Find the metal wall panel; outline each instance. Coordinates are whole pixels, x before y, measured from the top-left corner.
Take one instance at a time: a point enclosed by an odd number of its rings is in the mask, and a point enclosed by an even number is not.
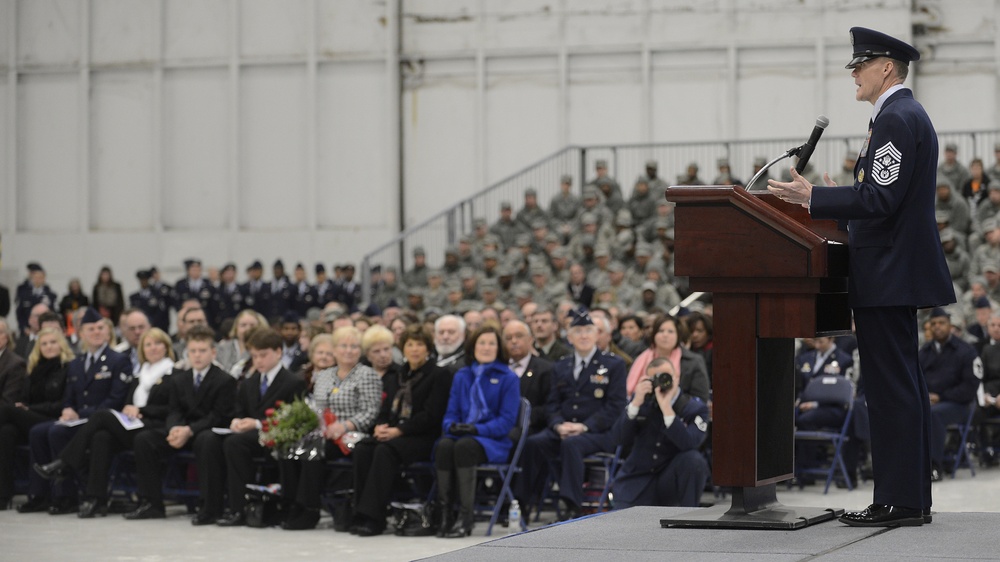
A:
[[[91,31],[90,58],[95,66],[114,64],[129,64],[150,66],[156,63],[159,55],[158,48],[154,41],[157,36],[157,22],[159,2],[155,0],[91,0],[92,11],[90,19]]]
[[[68,65],[77,64],[80,60],[81,10],[85,9],[85,4],[76,0],[21,0],[16,3],[17,27],[17,59],[19,64],[28,66],[48,64],[59,65]]]
[[[230,178],[228,162],[235,147],[230,145],[228,133],[229,121],[227,92],[229,87],[227,73],[218,69],[176,70],[165,73],[163,83],[163,176],[162,219],[165,230],[209,229],[213,228],[224,229],[230,226],[228,221],[230,202],[227,194]]]
[[[397,190],[386,181],[387,169],[398,156],[387,152],[385,138],[388,125],[385,109],[389,97],[384,88],[384,67],[378,64],[360,63],[332,63],[321,66],[318,77],[318,97],[317,120],[319,132],[317,206],[313,211],[317,226],[322,229],[392,228],[397,222]]]
[[[80,223],[81,204],[89,195],[81,190],[86,186],[78,174],[79,158],[83,157],[79,134],[80,108],[78,104],[78,84],[76,74],[22,76],[18,88],[18,209],[17,228],[29,231],[76,231]]]
[[[164,25],[164,57],[171,61],[179,61],[205,59],[217,59],[227,57],[233,47],[231,42],[235,40],[230,30],[230,0],[169,0],[164,3],[165,20]]]
[[[306,25],[316,25],[307,11],[307,2],[303,0],[240,0],[240,52],[243,56],[254,57],[295,56],[304,57],[307,49],[306,40]]]
[[[240,127],[239,206],[239,228],[249,230],[286,230],[303,228],[307,223],[305,154],[306,148],[306,97],[304,69],[280,66],[248,67],[241,75]]]
[[[97,231],[152,230],[156,211],[153,206],[152,145],[154,134],[152,127],[152,76],[147,72],[102,72],[92,75],[91,110],[91,177],[92,193],[90,209],[90,228]]]

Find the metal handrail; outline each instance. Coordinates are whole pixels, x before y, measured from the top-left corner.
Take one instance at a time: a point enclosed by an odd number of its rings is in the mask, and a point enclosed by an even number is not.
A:
[[[635,160],[634,167],[654,154],[659,157],[661,172],[664,168],[664,156],[677,161],[711,158],[726,157],[732,161],[736,155],[747,161],[749,155],[771,157],[791,147],[801,144],[803,139],[761,139],[722,141],[682,141],[676,142],[569,145],[546,156],[474,193],[469,195],[414,225],[408,227],[389,240],[366,253],[361,260],[361,277],[365,293],[363,300],[368,301],[372,266],[387,262],[398,264],[401,274],[407,258],[404,251],[405,244],[417,237],[435,237],[433,233],[439,231],[444,245],[453,244],[459,236],[471,231],[471,223],[477,212],[485,218],[496,214],[496,204],[491,208],[487,204],[508,186],[533,185],[538,191],[539,205],[544,204],[544,193],[555,193],[559,182],[555,180],[543,185],[534,185],[527,178],[536,173],[545,174],[545,168],[554,168],[546,174],[555,178],[564,173],[577,173],[574,183],[576,191],[582,191],[591,161],[600,158],[607,158],[612,175],[617,177],[623,188],[623,197],[627,200],[629,194],[624,191],[629,182],[624,178],[628,167],[621,164],[626,160]],[[967,161],[977,154],[989,154],[1000,139],[1000,130],[976,130],[939,133],[939,142],[942,152],[946,143],[958,144],[960,160]],[[842,156],[859,148],[865,137],[858,135],[825,135],[817,147],[812,159],[818,169],[839,169]],[[378,256],[390,251],[392,256],[378,260]],[[661,173],[660,178],[671,184],[670,178]],[[750,168],[739,168],[734,165],[733,170]]]

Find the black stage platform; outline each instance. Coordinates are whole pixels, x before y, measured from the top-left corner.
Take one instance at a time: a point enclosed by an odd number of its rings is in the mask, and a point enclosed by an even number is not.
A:
[[[586,560],[626,560],[741,561],[748,560],[793,561],[817,560],[846,562],[900,560],[1000,560],[1000,541],[996,532],[1000,525],[1000,513],[936,513],[932,524],[919,527],[887,529],[879,528],[852,528],[833,520],[794,531],[758,530],[661,528],[660,518],[690,512],[690,508],[638,507],[621,511],[599,514],[502,538],[428,559],[436,561],[508,561],[580,562]]]

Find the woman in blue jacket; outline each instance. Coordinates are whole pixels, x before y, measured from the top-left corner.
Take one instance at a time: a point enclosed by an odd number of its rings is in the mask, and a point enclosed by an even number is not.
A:
[[[483,463],[503,463],[507,461],[513,443],[508,436],[515,424],[520,406],[519,378],[508,366],[501,344],[501,330],[494,323],[486,323],[466,341],[466,357],[473,359],[454,375],[447,410],[442,424],[443,434],[435,449],[435,458],[441,519],[438,536],[452,538],[471,535],[476,482],[476,465]],[[451,506],[456,494],[460,505],[460,517],[456,518]]]

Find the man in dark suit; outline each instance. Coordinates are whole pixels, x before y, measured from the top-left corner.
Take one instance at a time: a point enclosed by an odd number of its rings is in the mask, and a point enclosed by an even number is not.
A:
[[[219,435],[211,431],[201,431],[194,440],[194,450],[197,459],[202,506],[192,523],[198,525],[216,523],[221,526],[240,526],[245,524],[244,510],[246,485],[253,480],[255,468],[253,461],[254,457],[262,457],[266,451],[258,442],[258,433],[267,410],[274,407],[277,401],[291,402],[305,393],[305,384],[281,365],[282,338],[272,328],[256,331],[247,342],[255,370],[254,374],[242,382],[238,389],[233,417],[229,424],[230,435]],[[223,495],[228,490],[229,513],[222,517]]]
[[[595,288],[586,282],[586,269],[579,263],[574,263],[569,267],[570,279],[567,285],[567,291],[575,302],[579,305],[589,308],[592,304],[595,291]]]
[[[871,424],[871,445],[876,486],[872,505],[862,511],[846,513],[840,521],[853,526],[918,526],[931,521],[930,400],[918,358],[916,309],[955,302],[953,286],[942,249],[934,215],[938,152],[937,135],[924,109],[902,85],[908,73],[908,62],[919,59],[919,51],[902,41],[870,29],[855,27],[850,30],[855,57],[848,64],[857,87],[856,100],[872,102],[875,111],[855,168],[853,186],[835,186],[827,173],[825,186],[814,186],[792,169],[792,182],[768,181],[770,191],[787,202],[807,206],[813,218],[849,221],[849,303],[853,309]]]
[[[54,308],[57,302],[56,295],[46,283],[46,274],[43,268],[37,263],[28,263],[28,277],[25,282],[18,286],[15,299],[17,304],[17,317],[19,330],[24,331],[35,305],[44,304],[50,309]]]
[[[11,405],[23,401],[23,397],[27,374],[25,360],[14,352],[11,342],[10,329],[6,319],[0,316],[0,406]]]
[[[616,422],[612,432],[616,444],[631,449],[615,481],[614,490],[616,509],[642,505],[698,507],[701,494],[710,473],[707,462],[699,450],[706,437],[709,416],[707,405],[698,398],[683,393],[680,389],[680,376],[669,359],[657,358],[646,369],[647,376],[638,383],[631,402]],[[670,375],[671,386],[667,389],[653,383],[656,377]]]
[[[41,328],[40,319],[43,314],[51,312],[50,307],[46,304],[40,303],[32,306],[26,325],[21,325],[19,336],[15,345],[15,352],[23,358],[27,358],[32,350],[38,333]]]
[[[503,329],[503,341],[510,367],[520,379],[521,396],[528,399],[532,409],[529,434],[537,433],[547,427],[547,415],[545,406],[550,390],[552,363],[533,354],[533,338],[528,325],[519,320],[510,320]]]
[[[215,356],[214,332],[206,326],[196,326],[187,333],[187,357],[192,369],[176,372],[171,377],[170,411],[164,429],[143,430],[135,439],[134,447],[140,504],[135,511],[125,514],[126,519],[135,520],[165,517],[162,491],[165,458],[177,450],[190,450],[198,435],[212,432],[213,427],[227,427],[232,418],[236,392],[236,380],[213,363]]]
[[[565,345],[559,338],[560,325],[556,320],[556,314],[550,306],[546,305],[538,307],[530,319],[535,348],[539,356],[553,363],[572,352],[572,349]]]
[[[186,277],[178,281],[174,288],[174,300],[175,306],[179,312],[184,302],[188,300],[197,300],[204,311],[210,326],[217,327],[216,321],[215,296],[216,289],[207,279],[202,277],[202,264],[199,259],[185,259]]]
[[[4,285],[0,284],[0,318],[4,318],[9,314],[11,307],[11,303],[10,290]]]
[[[104,409],[119,409],[123,406],[127,389],[132,377],[131,365],[126,357],[109,348],[105,330],[101,326],[102,317],[95,309],[87,308],[81,320],[82,342],[86,351],[69,363],[66,378],[66,391],[63,411],[58,421],[43,422],[32,427],[29,433],[30,459],[33,466],[44,465],[53,461],[68,443],[79,426],[72,427],[65,425],[86,418],[94,412]],[[18,509],[21,513],[48,510],[50,514],[77,513],[76,483],[74,478],[70,477],[52,485],[36,472],[31,472],[29,494],[32,498]]]
[[[964,424],[967,419],[983,375],[983,362],[970,344],[952,334],[952,325],[948,313],[939,307],[931,311],[930,326],[933,339],[922,346],[919,352],[920,365],[925,375],[930,402],[931,422],[930,449],[932,465],[932,481],[939,481],[942,475],[947,425]]]
[[[563,520],[579,517],[583,499],[584,457],[599,452],[612,452],[615,446],[610,430],[626,404],[626,384],[627,372],[623,361],[613,355],[601,353],[596,346],[598,332],[587,312],[573,310],[569,336],[574,352],[554,364],[549,398],[546,407],[548,415],[547,428],[529,437],[523,451],[524,476],[519,487],[519,497],[526,508],[536,501],[549,469],[550,461],[554,461],[554,479],[558,481],[560,498],[564,502]]]

